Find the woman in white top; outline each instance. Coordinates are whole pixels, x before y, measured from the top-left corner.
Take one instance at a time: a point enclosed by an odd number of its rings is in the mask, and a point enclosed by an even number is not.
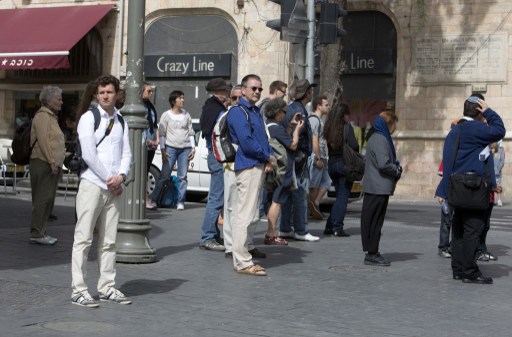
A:
[[[179,183],[177,210],[183,210],[187,185],[187,173],[189,161],[193,159],[195,154],[195,133],[192,126],[192,120],[190,114],[183,109],[184,103],[184,92],[176,90],[169,94],[169,101],[171,109],[163,113],[161,117],[158,130],[160,138],[160,145],[163,163],[161,172],[151,197],[151,208],[156,208],[158,199],[165,182],[170,178],[174,166],[177,162],[177,176]]]

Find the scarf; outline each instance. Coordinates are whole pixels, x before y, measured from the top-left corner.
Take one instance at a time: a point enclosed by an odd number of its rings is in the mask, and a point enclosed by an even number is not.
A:
[[[386,139],[392,152],[393,159],[393,163],[399,163],[396,159],[396,154],[394,145],[387,125],[383,118],[381,116],[377,116],[376,120],[375,120],[373,128],[375,133],[376,132],[382,134]]]

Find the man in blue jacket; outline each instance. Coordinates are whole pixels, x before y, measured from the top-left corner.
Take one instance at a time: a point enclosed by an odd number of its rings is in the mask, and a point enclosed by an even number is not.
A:
[[[260,99],[262,90],[262,82],[259,76],[251,74],[243,78],[241,84],[242,96],[239,100],[238,105],[232,108],[227,116],[229,131],[234,144],[238,144],[234,165],[236,179],[237,195],[238,197],[233,212],[232,234],[233,238],[232,250],[234,269],[239,273],[257,276],[266,276],[265,269],[252,261],[253,256],[248,248],[248,227],[258,216],[258,202],[264,174],[274,170],[277,165],[277,161],[269,143],[264,123],[259,108],[255,105]]]
[[[490,144],[499,140],[505,136],[505,128],[502,120],[498,114],[488,107],[485,101],[475,96],[471,96],[464,102],[464,115],[458,123],[454,126],[446,137],[443,152],[443,177],[436,191],[437,196],[447,199],[448,193],[448,180],[452,173],[474,172],[478,175],[489,179],[489,163],[480,160],[480,153]],[[493,284],[492,278],[482,275],[475,261],[475,255],[480,243],[480,237],[486,221],[486,210],[478,210],[455,207],[452,225],[452,264],[453,278],[468,283]],[[453,158],[457,136],[460,130],[460,139],[455,164]]]

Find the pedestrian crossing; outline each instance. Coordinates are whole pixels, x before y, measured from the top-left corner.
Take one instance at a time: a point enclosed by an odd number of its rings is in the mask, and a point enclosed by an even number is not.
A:
[[[490,227],[494,230],[501,230],[512,231],[512,215],[504,215],[502,216],[491,216]]]

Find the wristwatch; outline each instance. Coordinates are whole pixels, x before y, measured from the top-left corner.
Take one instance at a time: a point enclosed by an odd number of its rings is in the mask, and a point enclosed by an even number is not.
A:
[[[127,178],[126,174],[122,173],[119,175],[122,177],[123,181],[123,183],[125,183]]]

